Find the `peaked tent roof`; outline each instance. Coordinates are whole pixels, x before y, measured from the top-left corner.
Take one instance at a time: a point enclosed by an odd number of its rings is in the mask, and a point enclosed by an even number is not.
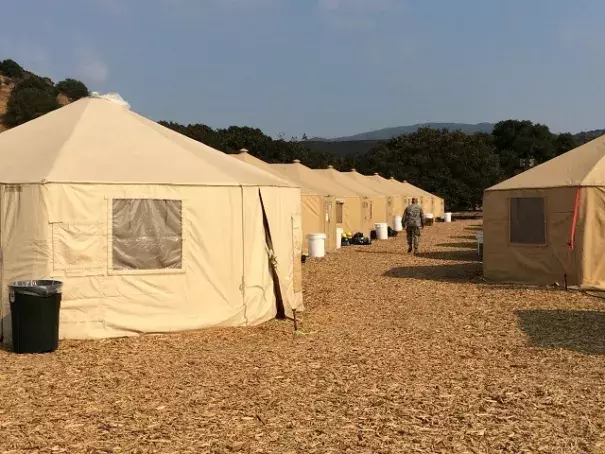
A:
[[[392,181],[396,185],[402,186],[401,187],[404,195],[422,197],[430,197],[442,199],[440,197],[411,184],[406,181],[400,182],[392,177],[389,181]]]
[[[354,168],[349,172],[344,172],[345,175],[350,177],[354,179],[360,183],[366,185],[370,187],[375,191],[382,195],[387,196],[399,195],[401,193],[396,191],[392,185],[387,180],[383,178],[377,173],[371,176],[364,175],[358,172]]]
[[[384,197],[384,195],[367,185],[348,175],[335,169],[331,165],[326,169],[317,169],[313,170],[320,175],[327,177],[336,183],[348,188],[351,191],[357,196],[372,197]]]
[[[410,197],[417,196],[425,196],[424,191],[406,182],[401,183],[393,178],[395,177],[390,177],[388,180],[378,175],[378,177],[391,187],[397,194],[406,196]]]
[[[299,186],[297,183],[287,178],[287,176],[281,173],[273,167],[273,166],[250,154],[247,149],[242,149],[236,154],[228,155],[238,160],[254,166],[271,174],[277,178],[284,180],[285,183],[292,186]],[[303,187],[300,191],[304,194],[306,194],[305,190]]]
[[[269,164],[273,167],[285,175],[291,180],[296,182],[307,191],[316,191],[315,193],[320,195],[340,197],[357,197],[358,194],[330,179],[317,173],[312,169],[300,163],[298,159],[291,164]],[[310,192],[304,192],[306,195]]]
[[[221,152],[160,125],[111,100],[96,98],[84,98],[20,126],[0,134],[0,183],[53,183],[167,184],[218,186],[289,186],[286,182],[250,165],[235,160]]]
[[[489,191],[529,188],[543,188],[589,186],[605,186],[605,136],[601,136],[585,144],[524,172],[487,189]]]
[[[376,191],[383,195],[388,196],[392,196],[398,194],[389,183],[385,184],[386,180],[385,180],[377,173],[371,176],[361,175],[354,170],[350,173],[354,172],[356,173],[355,178],[358,175],[363,178],[360,182],[367,185]]]

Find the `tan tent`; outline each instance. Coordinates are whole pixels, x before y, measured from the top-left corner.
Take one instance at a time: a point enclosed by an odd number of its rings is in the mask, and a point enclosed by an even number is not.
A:
[[[605,242],[605,140],[603,136],[486,190],[484,196],[484,273],[487,279],[504,282],[535,284],[563,283],[566,277],[570,285],[577,285],[583,288],[605,290],[605,263],[602,259],[605,250],[601,249]]]
[[[246,149],[242,149],[239,153],[231,156],[237,159],[264,170],[286,181],[295,186],[301,186],[301,199],[302,225],[303,237],[313,233],[326,233],[326,250],[329,251],[336,249],[336,228],[342,225],[343,221],[342,207],[343,201],[331,196],[328,189],[317,184],[309,184],[304,180],[296,181],[289,179],[287,175],[281,172],[275,167],[251,155]],[[303,252],[308,254],[308,242],[303,240]]]
[[[405,198],[406,205],[411,203],[411,198],[418,198],[420,204],[425,212],[426,213],[432,213],[435,218],[444,219],[445,208],[444,199],[409,183],[406,181],[400,182],[391,177],[390,181],[396,185],[400,186]]]
[[[346,173],[338,171],[331,166],[326,169],[317,169],[314,171],[323,176],[327,177],[351,191],[358,196],[362,198],[362,228],[359,230],[368,235],[370,230],[374,229],[377,222],[386,222],[387,202],[387,197],[367,185],[365,181],[359,181]]]
[[[357,194],[333,181],[318,174],[308,167],[304,165],[297,159],[291,164],[270,164],[277,170],[309,191],[314,191],[330,198],[336,211],[336,215],[330,223],[329,230],[335,232],[336,227],[340,227],[347,231],[351,231],[355,232],[360,230],[360,220],[362,216],[361,200]]]
[[[392,182],[384,178],[377,173],[371,176],[363,176],[370,181],[373,189],[375,189],[383,194],[387,197],[387,210],[386,214],[388,222],[394,227],[394,216],[402,216],[404,210],[406,205],[405,202],[405,198]]]
[[[214,326],[237,326],[257,324],[275,317],[281,302],[286,313],[302,309],[300,262],[301,245],[300,190],[274,176],[170,130],[106,99],[85,98],[0,135],[0,221],[2,256],[2,310],[4,339],[10,340],[10,307],[7,286],[11,281],[50,278],[64,281],[60,328],[61,338],[100,338],[135,335],[139,333],[185,331]]]

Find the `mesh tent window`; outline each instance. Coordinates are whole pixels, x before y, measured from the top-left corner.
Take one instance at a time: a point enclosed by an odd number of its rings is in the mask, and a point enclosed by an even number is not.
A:
[[[545,203],[543,198],[510,198],[510,244],[535,245],[546,245]]]
[[[117,271],[140,270],[182,270],[182,202],[178,200],[146,199],[113,199],[112,204],[112,268]]]
[[[340,201],[337,201],[336,206],[336,223],[341,224],[343,223],[343,212],[344,202]]]

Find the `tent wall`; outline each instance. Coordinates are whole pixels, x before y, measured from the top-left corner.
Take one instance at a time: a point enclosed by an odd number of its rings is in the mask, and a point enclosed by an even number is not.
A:
[[[337,227],[342,227],[345,232],[351,232],[355,233],[359,231],[367,234],[367,224],[369,223],[364,221],[363,200],[359,197],[343,197],[336,199],[339,200],[344,201],[343,210],[343,223],[337,225]]]
[[[324,232],[323,218],[324,202],[324,197],[319,195],[302,195],[301,201],[302,221],[303,242],[302,247],[303,253],[308,254],[308,243],[306,240],[307,234]]]
[[[146,185],[46,184],[46,185],[1,186],[1,224],[3,253],[2,298],[4,339],[10,339],[10,309],[6,288],[11,281],[36,278],[55,278],[64,282],[60,330],[61,338],[103,338],[135,335],[139,333],[185,331],[214,326],[254,325],[273,318],[277,311],[258,188]],[[147,270],[118,270],[114,268],[113,199],[156,199],[180,201],[182,221],[182,266],[177,269]],[[301,307],[300,282],[296,280],[296,261],[300,262],[301,235],[294,227],[300,223],[300,194],[296,188],[263,188],[263,197],[280,271],[280,285],[284,290],[284,301],[287,308]]]
[[[376,223],[381,223],[388,222],[387,215],[387,197],[381,196],[376,197],[367,197],[370,204],[369,209],[369,224],[370,230],[374,229]]]
[[[505,191],[488,191],[484,194],[483,215],[484,245],[483,267],[485,278],[492,281],[525,284],[548,285],[558,282],[563,285],[564,276],[567,272],[569,285],[581,284],[581,276],[578,259],[584,255],[583,251],[593,251],[584,245],[584,223],[579,223],[576,232],[576,248],[571,252],[568,247],[576,197],[576,187],[546,189],[524,189]],[[544,201],[546,244],[542,245],[524,244],[511,244],[511,198],[538,198]],[[588,197],[589,204],[600,205],[601,210],[605,205],[605,199],[595,194]],[[595,273],[594,261],[588,260],[588,274]]]
[[[333,197],[316,195],[302,195],[302,215],[303,237],[303,253],[308,254],[308,246],[307,235],[314,233],[326,233],[326,238],[325,245],[326,251],[330,252],[336,250],[336,228],[341,226],[337,221],[337,210],[336,205],[337,199]]]
[[[336,208],[336,199],[333,197],[325,197],[323,202],[324,202],[323,222],[324,226],[324,230],[323,230],[326,235],[325,246],[328,252],[336,250],[336,233],[337,221],[336,217],[337,213]]]
[[[581,208],[579,214],[576,230],[576,239],[579,243],[576,251],[580,265],[580,284],[583,288],[605,290],[605,257],[605,187],[582,187],[580,194]]]

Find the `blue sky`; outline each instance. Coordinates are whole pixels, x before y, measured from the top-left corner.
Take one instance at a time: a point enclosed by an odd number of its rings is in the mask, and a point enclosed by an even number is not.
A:
[[[117,91],[138,111],[149,118],[224,127],[234,124],[259,127],[271,135],[341,136],[379,128],[423,122],[475,122],[517,118],[546,123],[556,132],[604,128],[605,74],[605,2],[595,0],[57,0],[2,0],[3,17],[0,32],[0,57],[12,57],[30,70],[57,80],[71,76],[83,80],[92,91]]]

